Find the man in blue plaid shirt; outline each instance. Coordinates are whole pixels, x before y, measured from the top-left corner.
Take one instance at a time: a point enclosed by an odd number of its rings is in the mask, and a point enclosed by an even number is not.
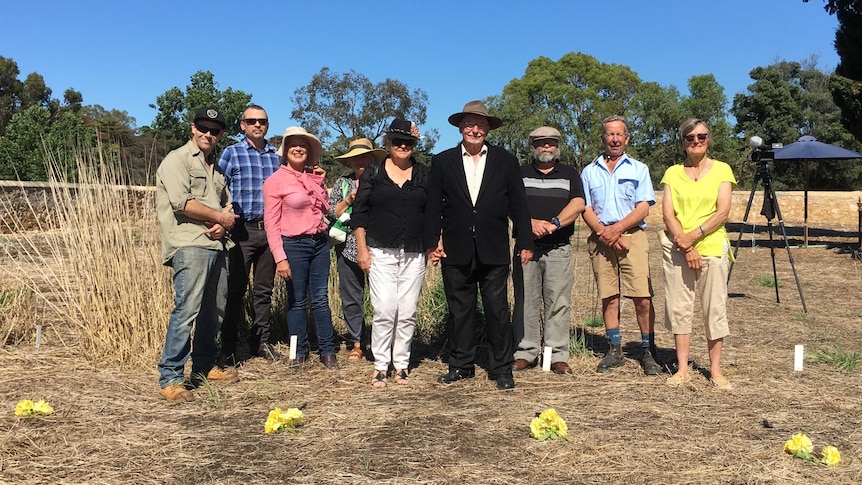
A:
[[[234,213],[240,216],[229,237],[237,244],[230,252],[228,294],[221,334],[221,357],[226,365],[235,365],[239,323],[243,320],[244,312],[243,300],[248,288],[249,270],[253,270],[252,310],[249,343],[250,356],[264,357],[269,360],[278,360],[282,357],[270,344],[270,310],[275,274],[275,264],[268,246],[263,224],[263,198],[262,187],[265,180],[279,168],[280,163],[276,148],[265,139],[269,124],[266,111],[260,106],[251,104],[243,112],[240,126],[246,136],[243,140],[226,148],[220,156],[219,165],[225,176],[226,182],[232,197]]]

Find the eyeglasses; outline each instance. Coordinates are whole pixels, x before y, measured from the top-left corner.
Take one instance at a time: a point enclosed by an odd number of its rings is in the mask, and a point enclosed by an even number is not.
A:
[[[218,136],[222,133],[223,129],[219,128],[208,127],[195,123],[194,125],[196,129],[200,132],[204,134],[210,134],[213,136]]]
[[[259,123],[260,125],[264,125],[264,126],[268,124],[268,119],[262,118],[264,119],[258,118],[247,118],[249,119],[244,119],[242,120],[245,124],[250,125],[254,125]]]
[[[408,147],[412,147],[416,145],[416,140],[399,138],[393,138],[391,141],[392,146],[400,146],[405,145]]]
[[[486,131],[490,126],[486,123],[480,122],[476,122],[462,121],[460,124],[461,129],[476,127],[481,130]]]
[[[691,134],[685,135],[684,139],[688,143],[692,143],[695,139],[696,137],[699,142],[705,142],[708,138],[709,135],[706,133],[701,133],[699,134]]]
[[[551,145],[549,146],[555,147],[559,146],[559,142],[557,140],[549,139],[541,139],[533,141],[532,145],[536,148],[542,147],[546,145]]]

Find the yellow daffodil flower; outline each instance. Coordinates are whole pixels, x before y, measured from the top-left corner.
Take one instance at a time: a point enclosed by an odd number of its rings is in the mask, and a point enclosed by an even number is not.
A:
[[[279,432],[285,429],[295,432],[295,427],[300,424],[303,416],[301,410],[295,408],[291,408],[283,412],[280,408],[274,408],[269,414],[265,424],[265,431],[267,434],[271,434]]]
[[[33,413],[33,402],[27,399],[19,401],[16,405],[15,410],[15,416],[31,416]]]
[[[530,425],[531,433],[531,437],[539,440],[552,439],[558,439],[560,438],[567,439],[567,426],[565,422],[557,413],[554,409],[547,409],[532,420]]]
[[[829,466],[835,466],[839,463],[841,458],[839,451],[836,447],[832,446],[827,446],[822,449],[821,453],[822,457],[821,462]]]
[[[43,400],[38,400],[33,406],[33,410],[35,414],[45,415],[49,415],[54,412],[51,406],[47,402]]]
[[[809,438],[804,434],[800,433],[792,436],[790,440],[786,441],[784,445],[784,451],[790,454],[795,455],[802,453],[802,454],[809,455],[813,452],[813,444]]]

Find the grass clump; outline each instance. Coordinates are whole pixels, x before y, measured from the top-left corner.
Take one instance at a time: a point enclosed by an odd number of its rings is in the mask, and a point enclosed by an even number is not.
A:
[[[818,362],[829,363],[841,370],[846,371],[853,371],[859,364],[862,359],[862,352],[858,351],[850,351],[844,350],[840,345],[836,344],[829,348],[824,347],[819,348],[809,360],[813,362]]]
[[[780,288],[781,284],[780,280],[776,280],[773,276],[767,275],[763,275],[758,278],[757,285],[761,287],[771,288],[775,288],[776,286]]]

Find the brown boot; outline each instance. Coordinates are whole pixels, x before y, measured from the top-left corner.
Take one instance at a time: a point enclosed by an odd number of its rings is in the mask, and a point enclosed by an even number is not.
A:
[[[160,389],[159,394],[162,398],[172,402],[187,402],[192,401],[196,398],[191,392],[186,389],[184,385],[180,384],[173,384]]]

